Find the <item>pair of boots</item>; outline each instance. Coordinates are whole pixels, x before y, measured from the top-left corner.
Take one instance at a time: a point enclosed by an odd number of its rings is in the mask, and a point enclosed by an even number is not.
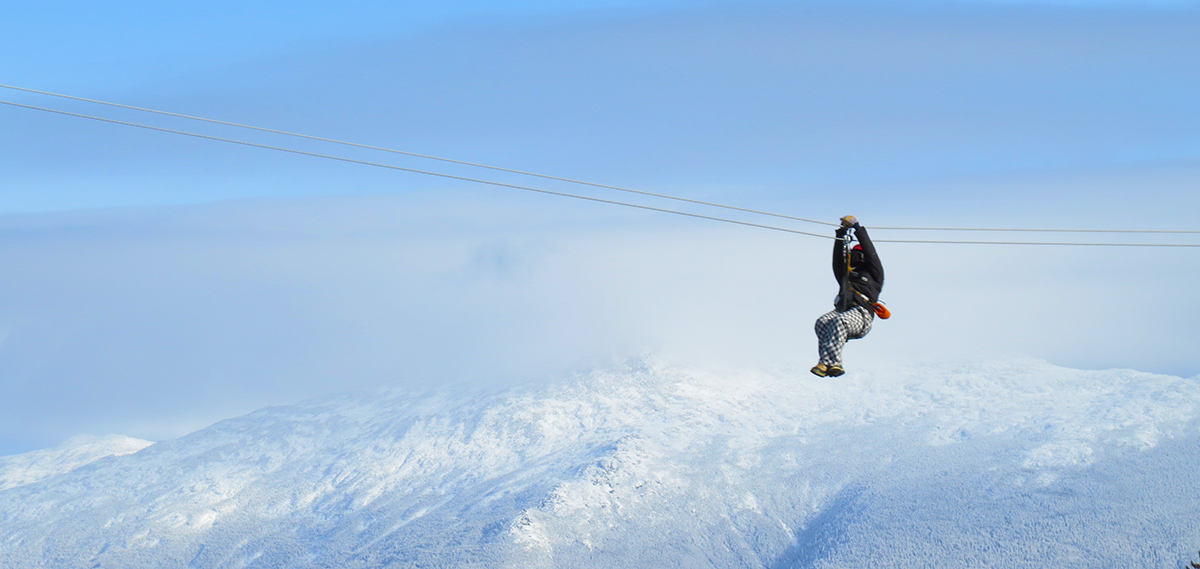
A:
[[[836,364],[829,366],[823,363],[819,363],[811,369],[811,373],[820,377],[837,377],[843,375],[845,372],[842,366]]]

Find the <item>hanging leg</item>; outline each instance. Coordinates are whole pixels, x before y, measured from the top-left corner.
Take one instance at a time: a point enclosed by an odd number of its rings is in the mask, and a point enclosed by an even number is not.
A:
[[[823,376],[827,375],[836,376],[842,374],[842,354],[845,343],[850,339],[858,339],[864,337],[870,331],[874,315],[864,307],[856,307],[845,312],[832,311],[819,317],[814,326],[818,341],[820,360],[818,366],[813,369],[813,373]]]
[[[841,314],[836,311],[830,311],[817,319],[814,328],[818,339],[819,357],[819,362],[827,367],[841,364],[842,360],[841,352],[848,336],[847,330],[842,321]]]

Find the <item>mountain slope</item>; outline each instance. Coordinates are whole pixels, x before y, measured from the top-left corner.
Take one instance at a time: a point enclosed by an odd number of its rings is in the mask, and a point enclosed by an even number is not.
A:
[[[120,435],[111,435],[103,437],[81,435],[72,438],[57,447],[12,456],[0,457],[0,491],[35,482],[67,472],[109,456],[121,456],[134,453],[152,444],[152,442]]]
[[[554,385],[486,393],[372,393],[264,409],[179,438],[0,492],[0,565],[7,567],[586,567],[837,567],[880,562],[909,567],[1037,567],[1074,560],[1105,566],[1171,567],[1200,544],[1200,489],[1195,468],[1185,460],[1200,448],[1197,418],[1200,388],[1196,380],[1126,371],[1080,371],[1024,361],[851,374],[834,381],[785,372],[717,373],[642,362],[567,379]]]

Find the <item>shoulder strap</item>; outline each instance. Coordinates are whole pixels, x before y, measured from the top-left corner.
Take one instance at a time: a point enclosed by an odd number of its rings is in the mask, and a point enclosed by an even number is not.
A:
[[[848,231],[842,239],[845,273],[841,281],[841,288],[839,296],[838,310],[846,310],[851,306],[850,297],[852,290],[850,284],[851,262],[851,243],[853,239],[852,233]]]

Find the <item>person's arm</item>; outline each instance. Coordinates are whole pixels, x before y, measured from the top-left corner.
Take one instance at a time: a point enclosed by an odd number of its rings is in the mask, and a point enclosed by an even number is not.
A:
[[[884,272],[883,267],[876,250],[869,236],[867,229],[860,224],[855,224],[855,234],[862,247],[863,256],[867,271],[882,285],[884,278]]]
[[[837,238],[833,244],[832,266],[836,281],[842,283],[847,272],[846,262],[843,239],[848,229],[845,225],[837,228],[835,235]]]

